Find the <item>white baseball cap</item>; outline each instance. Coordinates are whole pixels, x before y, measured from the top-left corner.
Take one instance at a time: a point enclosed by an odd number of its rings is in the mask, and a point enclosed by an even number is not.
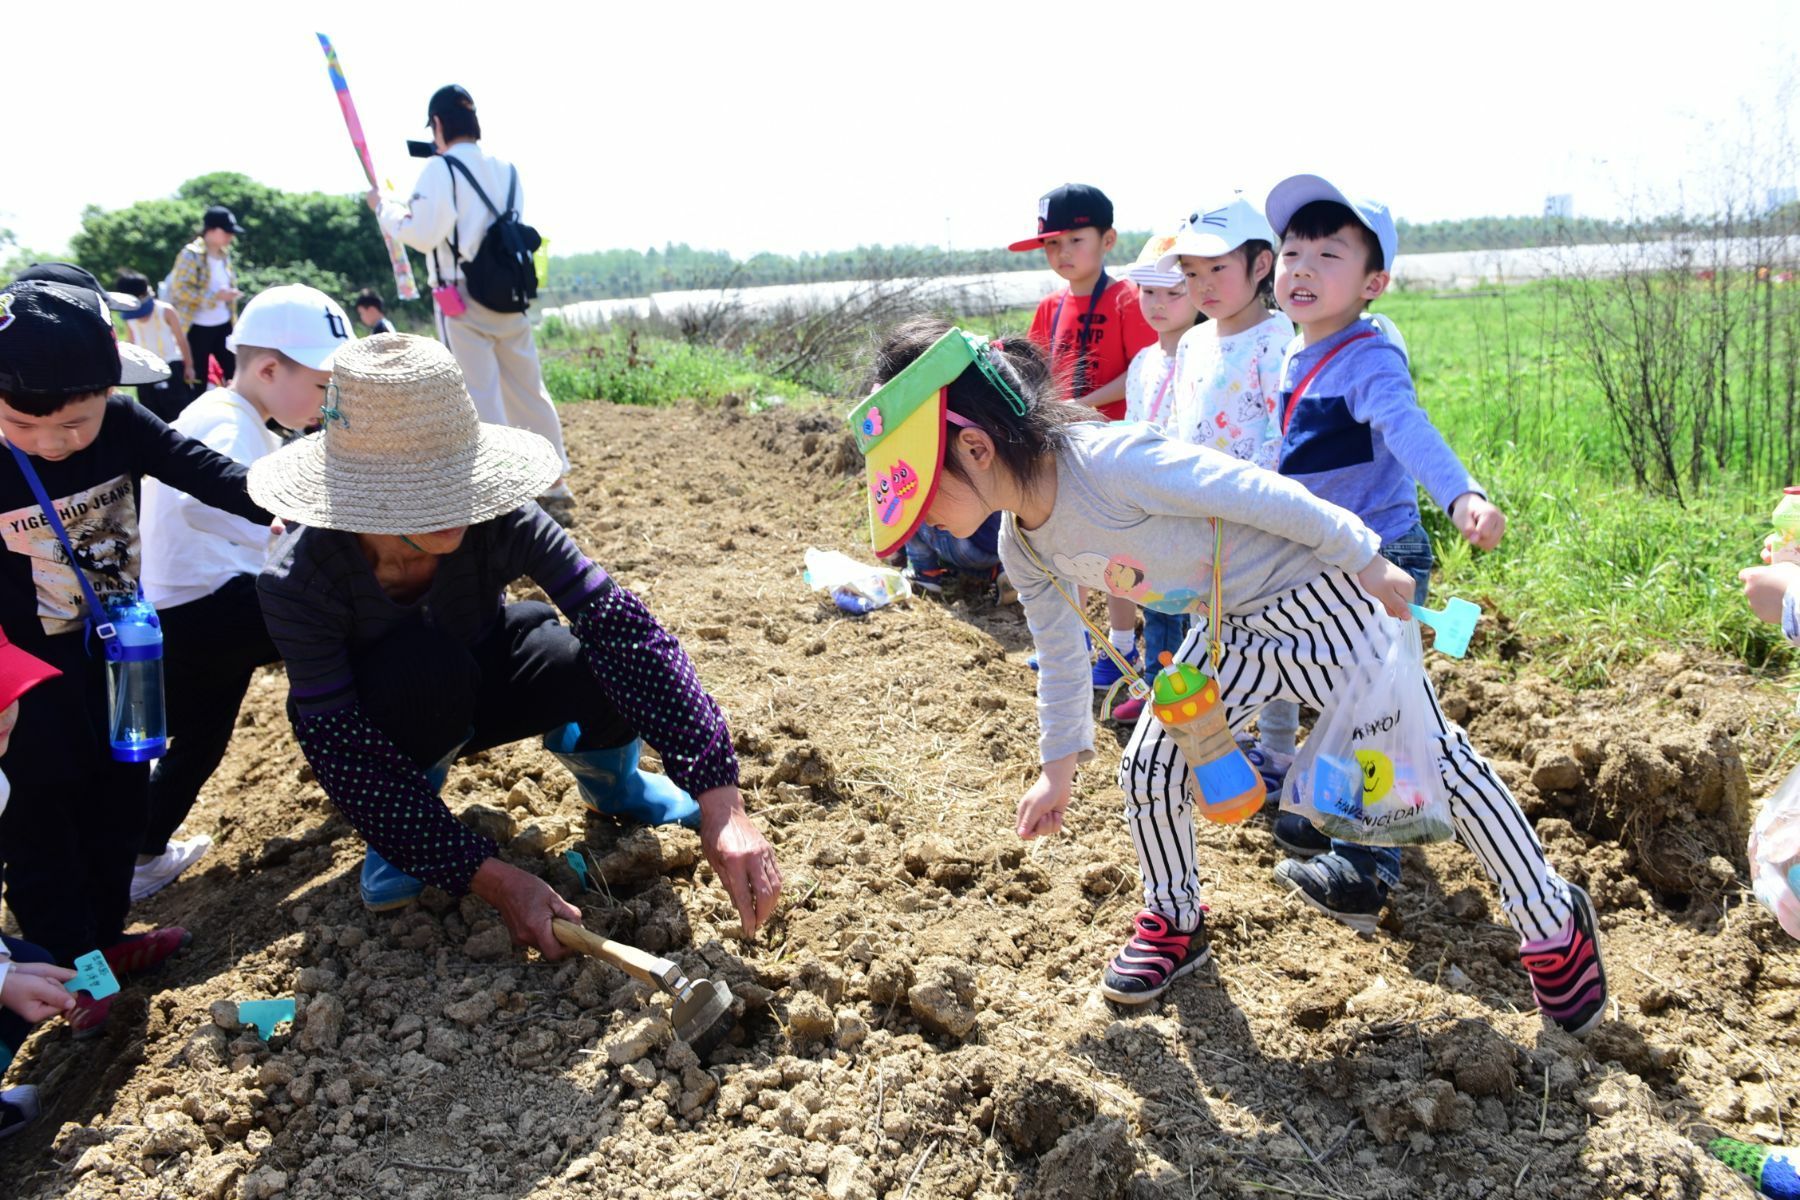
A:
[[[1252,240],[1261,240],[1273,247],[1279,240],[1261,211],[1240,197],[1225,206],[1208,210],[1198,209],[1190,215],[1171,248],[1157,263],[1158,269],[1179,270],[1178,258],[1183,255],[1210,258],[1223,256]]]
[[[328,369],[334,354],[352,342],[349,321],[343,308],[324,292],[306,285],[282,285],[261,292],[246,305],[227,341],[227,349],[236,352],[242,347],[257,347],[278,350],[303,366],[318,370]]]

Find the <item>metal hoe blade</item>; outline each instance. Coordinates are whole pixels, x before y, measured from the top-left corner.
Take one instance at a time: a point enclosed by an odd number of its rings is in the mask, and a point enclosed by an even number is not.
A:
[[[685,983],[675,998],[672,1017],[675,1034],[689,1045],[702,1058],[722,1040],[732,1025],[730,1014],[734,997],[726,984],[705,979],[698,979]]]

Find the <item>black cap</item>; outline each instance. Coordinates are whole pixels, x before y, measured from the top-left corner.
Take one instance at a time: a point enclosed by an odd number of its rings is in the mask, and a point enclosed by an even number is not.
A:
[[[203,218],[203,230],[224,229],[235,235],[245,233],[244,229],[239,224],[230,209],[224,206],[214,205],[206,209]]]
[[[1104,193],[1091,185],[1067,183],[1040,197],[1036,236],[1009,244],[1008,250],[1025,251],[1040,248],[1045,239],[1083,228],[1110,229],[1113,225],[1113,205]]]
[[[458,109],[474,113],[476,109],[475,103],[467,90],[461,86],[452,84],[440,88],[432,96],[428,105],[428,118],[425,127],[430,128],[432,118],[441,118]]]
[[[112,324],[94,290],[50,281],[35,280],[15,283],[0,291],[0,391],[75,395],[115,388],[121,381],[121,360]]]
[[[59,262],[33,264],[16,276],[14,281],[48,281],[91,290],[100,294],[110,309],[122,312],[132,311],[140,305],[136,297],[104,289],[96,277],[86,270],[74,264]]]

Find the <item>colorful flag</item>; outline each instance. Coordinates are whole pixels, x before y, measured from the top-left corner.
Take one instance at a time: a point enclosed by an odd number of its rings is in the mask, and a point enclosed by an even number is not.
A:
[[[317,37],[326,56],[330,78],[340,104],[347,128],[370,186],[379,187],[364,133],[337,56],[327,36],[319,32]],[[384,233],[384,237],[397,286],[398,297],[402,300],[416,300],[419,295],[405,247]]]

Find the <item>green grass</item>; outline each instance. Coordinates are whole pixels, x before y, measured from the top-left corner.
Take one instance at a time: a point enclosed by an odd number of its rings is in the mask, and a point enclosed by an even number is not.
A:
[[[1621,456],[1601,397],[1563,340],[1568,314],[1560,310],[1553,288],[1537,286],[1466,298],[1397,293],[1379,302],[1407,339],[1422,402],[1450,444],[1509,518],[1506,538],[1494,553],[1474,552],[1430,503],[1422,504],[1441,566],[1433,595],[1463,594],[1495,605],[1511,619],[1533,656],[1579,684],[1601,683],[1613,666],[1634,663],[1671,644],[1724,652],[1756,666],[1788,667],[1792,660],[1776,628],[1753,620],[1742,600],[1735,573],[1756,560],[1779,491],[1722,473],[1687,498],[1686,506],[1638,491]]]
[[[539,336],[544,378],[554,400],[563,403],[597,399],[627,405],[662,405],[688,399],[712,402],[734,395],[756,405],[798,400],[811,394],[795,383],[770,377],[747,358],[719,348],[631,333],[622,327],[591,335],[548,322]]]

